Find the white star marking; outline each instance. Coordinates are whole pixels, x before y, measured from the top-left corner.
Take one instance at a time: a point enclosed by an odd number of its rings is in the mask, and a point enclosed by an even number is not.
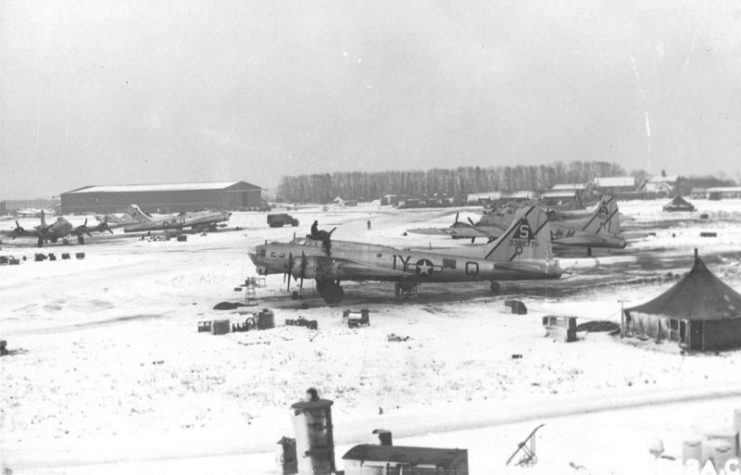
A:
[[[418,271],[420,275],[422,275],[429,276],[432,269],[432,267],[427,264],[427,261],[422,261],[422,263],[418,265]]]

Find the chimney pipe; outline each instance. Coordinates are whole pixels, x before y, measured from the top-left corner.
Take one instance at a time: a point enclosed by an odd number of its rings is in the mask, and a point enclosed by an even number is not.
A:
[[[392,432],[388,430],[384,429],[374,429],[372,434],[377,434],[379,438],[380,445],[385,446],[392,446]]]

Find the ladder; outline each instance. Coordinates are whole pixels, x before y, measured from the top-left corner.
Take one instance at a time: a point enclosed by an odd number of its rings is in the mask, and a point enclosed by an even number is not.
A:
[[[519,461],[515,464],[518,466],[530,466],[537,463],[536,444],[536,440],[535,435],[538,430],[546,424],[540,424],[532,430],[526,439],[519,443],[517,448],[507,460],[506,465],[509,466],[513,459],[519,454],[521,454]]]
[[[265,287],[265,277],[247,277],[244,284],[245,292],[245,303],[249,305],[257,305],[257,288]]]

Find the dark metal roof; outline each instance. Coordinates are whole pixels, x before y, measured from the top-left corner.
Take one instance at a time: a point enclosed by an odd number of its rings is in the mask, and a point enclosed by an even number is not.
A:
[[[702,260],[698,256],[691,271],[672,287],[662,294],[647,303],[626,309],[628,311],[649,314],[656,314],[691,320],[714,320],[734,318],[741,318],[741,295],[719,279],[710,271]]]
[[[151,192],[216,190],[225,190],[234,188],[239,189],[261,189],[257,186],[243,181],[231,181],[229,182],[212,182],[190,183],[149,184],[117,185],[87,186],[66,192],[63,194],[104,193]]]
[[[695,207],[684,199],[684,198],[678,195],[672,200],[663,207],[664,210],[683,210],[694,211]]]
[[[333,401],[323,399],[319,399],[315,401],[303,402],[299,402],[295,403],[290,407],[293,409],[307,410],[324,408],[332,405]]]
[[[360,444],[350,449],[342,458],[346,459],[364,461],[370,461],[403,463],[413,465],[425,464],[445,468],[467,459],[467,450],[463,449],[453,449],[418,447],[400,446],[389,446],[369,444]]]

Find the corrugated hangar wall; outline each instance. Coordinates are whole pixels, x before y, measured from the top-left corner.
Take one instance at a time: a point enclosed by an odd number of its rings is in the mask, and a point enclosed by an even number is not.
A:
[[[62,214],[87,213],[117,213],[125,211],[131,204],[136,204],[146,212],[157,212],[164,213],[210,209],[238,210],[259,207],[261,203],[261,188],[245,182],[235,182],[228,186],[213,188],[205,187],[201,189],[195,187],[187,189],[170,189],[174,186],[162,185],[160,190],[156,185],[144,187],[114,187],[86,187],[61,194]]]

